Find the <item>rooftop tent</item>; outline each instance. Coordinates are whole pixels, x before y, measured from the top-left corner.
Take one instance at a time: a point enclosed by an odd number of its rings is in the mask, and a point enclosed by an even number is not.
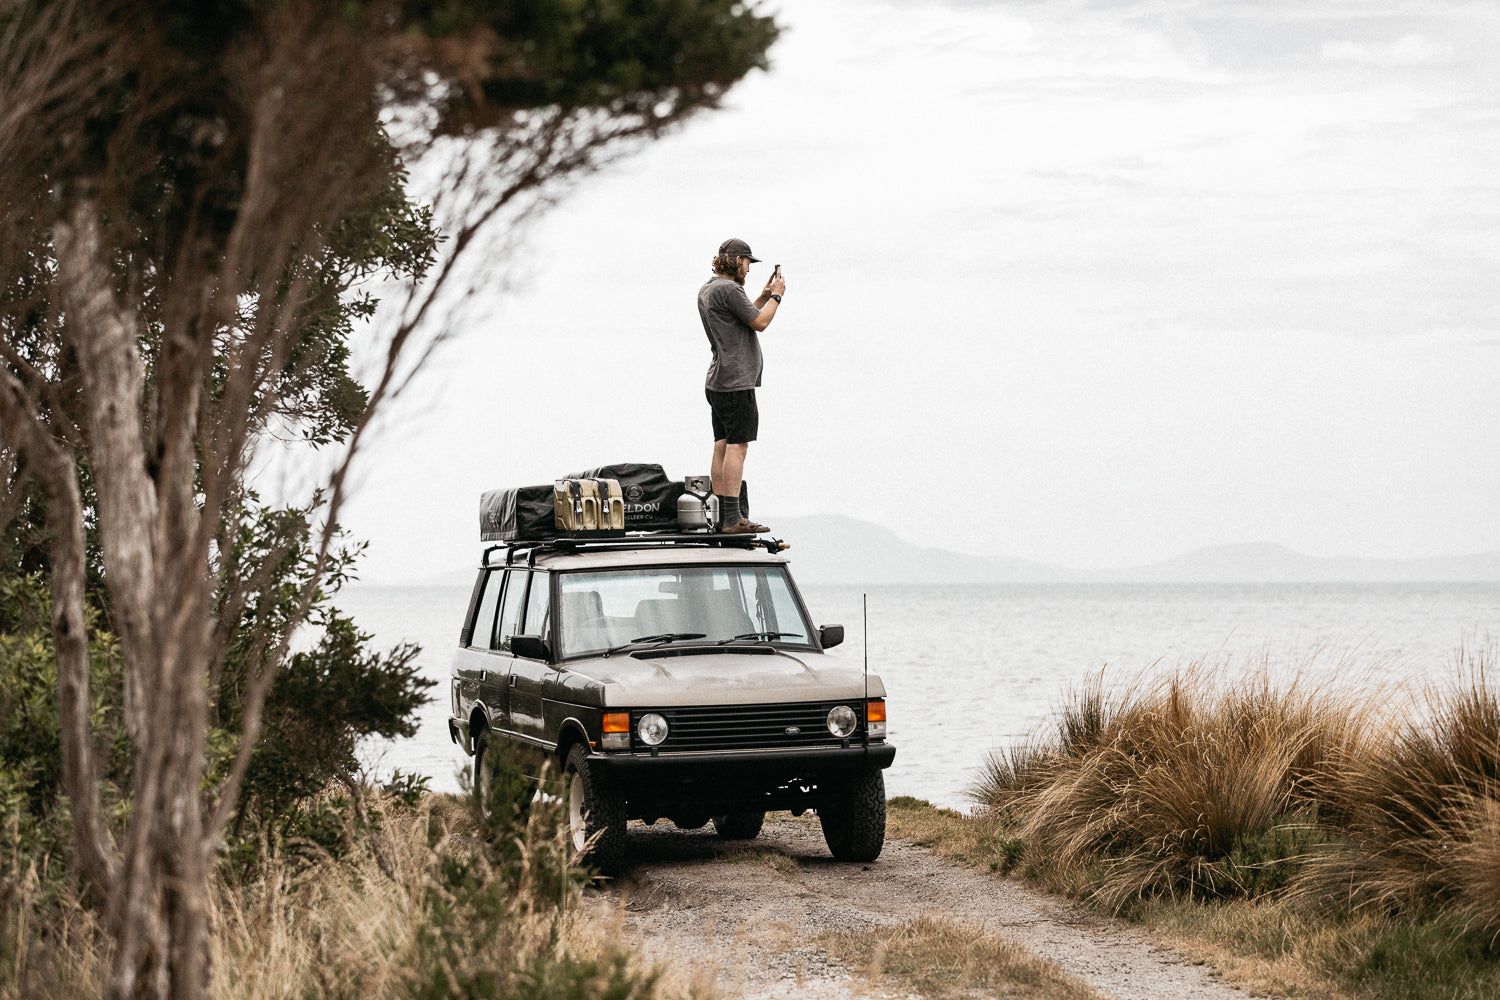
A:
[[[480,508],[480,539],[487,542],[494,541],[539,540],[554,537],[558,534],[555,517],[553,484],[542,486],[529,486],[488,491],[482,494]]]
[[[619,483],[624,497],[625,530],[633,532],[678,531],[677,501],[684,493],[683,482],[670,479],[661,465],[641,463],[617,463],[570,474],[564,478],[580,480],[611,479]],[[541,540],[568,534],[559,530],[555,517],[553,485],[549,484],[488,491],[482,494],[480,509],[480,538],[483,542]],[[742,483],[741,494],[742,508],[748,515],[748,487]]]

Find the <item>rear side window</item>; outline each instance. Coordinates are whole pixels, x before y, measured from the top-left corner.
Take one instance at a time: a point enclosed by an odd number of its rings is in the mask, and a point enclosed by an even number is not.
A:
[[[471,633],[470,646],[476,648],[491,648],[493,639],[494,628],[504,574],[498,570],[487,572]]]
[[[520,629],[526,594],[526,587],[528,572],[524,570],[513,570],[508,573],[508,581],[499,619],[498,637],[499,641],[496,648],[504,652],[510,652],[511,639]]]

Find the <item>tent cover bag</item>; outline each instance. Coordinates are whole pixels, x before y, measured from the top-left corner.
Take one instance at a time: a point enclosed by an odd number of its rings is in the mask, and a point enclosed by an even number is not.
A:
[[[678,497],[684,493],[683,483],[669,479],[662,466],[656,464],[620,463],[572,474],[569,478],[584,480],[591,479],[610,479],[619,482],[623,496],[625,528],[630,531],[677,531],[676,507]]]
[[[612,479],[563,479],[554,482],[554,506],[555,526],[561,531],[571,534],[604,532],[623,533],[625,525],[623,495],[620,485]]]
[[[555,523],[554,486],[550,483],[543,486],[530,486],[488,491],[482,494],[480,508],[480,541],[505,541],[536,540],[557,537],[558,533]]]

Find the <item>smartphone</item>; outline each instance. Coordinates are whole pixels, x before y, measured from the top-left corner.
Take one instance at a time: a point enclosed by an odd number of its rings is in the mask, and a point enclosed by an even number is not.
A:
[[[780,264],[775,264],[773,274],[773,279],[780,277]]]

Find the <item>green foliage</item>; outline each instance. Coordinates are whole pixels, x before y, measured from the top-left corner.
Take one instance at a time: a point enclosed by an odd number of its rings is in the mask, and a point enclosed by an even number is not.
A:
[[[77,986],[71,946],[87,937],[87,928],[79,932],[78,883],[67,867],[71,851],[70,813],[61,788],[61,738],[57,708],[57,672],[51,627],[51,599],[40,575],[0,575],[0,971],[0,995],[32,995],[33,980],[74,985],[51,995],[80,995],[88,990]],[[117,833],[128,811],[129,752],[120,711],[123,686],[122,659],[114,638],[100,628],[99,615],[91,611],[87,619],[91,672],[91,712],[101,773],[101,802]],[[6,992],[6,977],[13,977],[15,993]]]
[[[370,648],[370,638],[332,604],[334,593],[350,576],[363,546],[334,548],[324,568],[324,586],[314,596],[306,618],[309,626],[319,631],[316,646],[292,654],[277,672],[264,702],[262,736],[251,759],[241,797],[242,818],[251,812],[263,822],[280,822],[282,834],[289,834],[297,814],[289,808],[357,770],[356,752],[363,739],[408,737],[416,733],[416,713],[431,700],[426,692],[436,683],[421,676],[415,660],[420,649],[408,643],[380,653]],[[217,610],[222,620],[233,626],[214,697],[220,731],[239,732],[245,698],[256,674],[296,622],[302,589],[318,564],[312,541],[312,521],[318,502],[302,509],[274,509],[255,505],[253,494],[234,516],[233,544],[225,556]],[[230,758],[225,754],[213,773],[220,777]]]
[[[396,767],[391,775],[380,787],[380,793],[392,799],[405,808],[415,809],[423,797],[430,793],[430,776],[405,773]]]
[[[1491,943],[1477,937],[1452,916],[1442,916],[1414,922],[1372,921],[1357,925],[1354,933],[1347,935],[1343,954],[1330,955],[1324,972],[1347,983],[1356,995],[1421,1000],[1479,1000],[1495,996],[1500,986],[1500,954]]]
[[[350,619],[333,610],[326,617],[320,644],[310,652],[294,654],[275,680],[266,700],[264,735],[253,756],[244,787],[244,798],[270,817],[279,813],[289,802],[312,795],[334,779],[358,769],[355,753],[360,741],[368,736],[411,737],[416,731],[415,713],[431,699],[423,693],[436,682],[421,677],[415,664],[418,647],[406,643],[382,655],[367,648],[370,636],[357,630]]]
[[[270,686],[264,710],[264,729],[246,777],[240,808],[277,824],[275,836],[301,838],[334,853],[347,845],[348,806],[319,798],[334,780],[346,779],[359,768],[354,754],[363,739],[409,737],[416,731],[416,716],[434,682],[418,675],[416,647],[406,643],[384,653],[370,649],[370,638],[333,606],[331,592],[319,592],[310,621],[322,632],[315,647],[292,655]],[[12,852],[66,856],[69,834],[61,777],[62,759],[49,593],[42,576],[0,575],[0,815]],[[232,623],[232,640],[217,699],[220,723],[209,738],[210,780],[220,780],[238,749],[237,726],[252,657],[282,638],[290,625],[298,591],[312,567],[308,512],[258,508],[246,513],[230,560],[265,571]],[[123,660],[114,638],[101,628],[102,614],[88,607],[93,732],[100,763],[104,806],[119,821],[127,814],[132,749],[123,726]],[[328,577],[334,589],[346,579],[359,548],[338,551]],[[248,864],[262,838],[240,834],[230,846],[230,855]],[[403,777],[407,798],[425,791],[424,779]]]
[[[766,53],[780,31],[773,20],[740,0],[517,0],[409,0],[401,5],[411,34],[452,42],[458,38],[490,43],[483,50],[483,73],[477,93],[455,89],[445,109],[445,129],[454,131],[487,121],[484,113],[530,107],[599,108],[652,115],[664,100],[675,113],[706,98],[711,99],[752,70],[766,68]]]
[[[36,575],[0,577],[0,826],[6,839],[3,856],[63,853],[69,838],[62,792],[61,729],[56,706],[57,670],[51,628],[51,600],[43,580]],[[123,799],[129,782],[129,750],[121,715],[123,699],[123,664],[115,638],[99,629],[99,615],[91,612],[87,621],[90,643],[92,721],[103,772],[105,808],[118,816],[124,811]]]
[[[887,803],[888,809],[916,811],[933,808],[927,800],[907,795],[899,795],[889,799]]]

